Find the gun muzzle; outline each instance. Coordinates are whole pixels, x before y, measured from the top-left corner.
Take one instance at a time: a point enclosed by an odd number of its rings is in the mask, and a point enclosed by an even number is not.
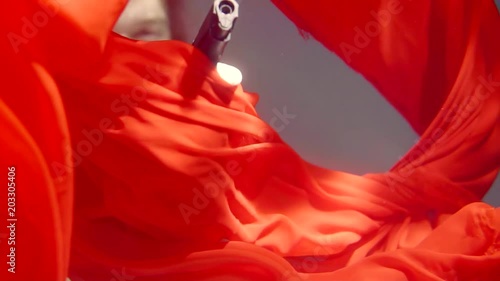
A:
[[[227,44],[231,38],[231,33],[234,27],[237,17],[238,19],[239,5],[235,0],[214,0],[214,2],[200,29],[198,34],[193,43],[193,45],[204,53],[212,62],[215,66],[219,61],[219,60],[222,55]]]

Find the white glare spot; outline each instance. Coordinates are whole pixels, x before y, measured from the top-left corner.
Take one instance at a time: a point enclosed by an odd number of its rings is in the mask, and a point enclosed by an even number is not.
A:
[[[237,68],[233,66],[223,63],[218,62],[216,68],[219,75],[219,76],[229,84],[233,86],[239,85],[242,81],[242,75],[241,71]]]

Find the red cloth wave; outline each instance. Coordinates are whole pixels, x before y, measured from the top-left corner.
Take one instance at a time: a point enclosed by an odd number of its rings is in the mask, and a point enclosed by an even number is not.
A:
[[[1,94],[2,167],[17,166],[16,274],[0,270],[0,280],[63,280],[68,273],[73,281],[106,280],[498,280],[500,211],[477,201],[484,195],[498,171],[500,155],[499,35],[500,18],[492,0],[387,1],[383,0],[315,1],[316,7],[299,0],[273,1],[289,18],[366,77],[394,105],[423,138],[388,173],[360,176],[323,169],[303,161],[255,111],[256,96],[222,82],[203,55],[182,42],[136,42],[108,33],[125,1],[22,1],[2,6],[1,30],[7,39],[0,46],[5,59],[1,77],[4,90]],[[43,24],[40,10],[47,14],[47,24]],[[7,192],[0,193],[0,201],[7,202]],[[32,34],[24,18],[33,22]],[[8,251],[2,238],[1,251]]]

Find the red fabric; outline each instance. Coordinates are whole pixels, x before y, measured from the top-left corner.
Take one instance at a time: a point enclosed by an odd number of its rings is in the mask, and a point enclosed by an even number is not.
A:
[[[59,86],[55,78],[56,72],[83,76],[100,57],[110,28],[125,2],[111,1],[107,4],[98,4],[102,13],[99,17],[91,10],[82,10],[79,6],[99,3],[102,1],[89,1],[47,0],[43,1],[18,1],[14,3],[4,1],[0,5],[0,32],[3,38],[0,43],[0,52],[2,56],[2,69],[0,80],[3,88],[0,94],[0,165],[2,185],[0,195],[2,222],[0,229],[0,253],[1,257],[0,280],[51,280],[64,280],[68,274],[73,201],[73,172],[70,168],[64,175],[58,175],[51,166],[54,162],[67,166],[71,165],[70,139],[65,111]],[[15,175],[9,180],[9,167],[15,167]],[[11,258],[6,255],[15,256],[15,264],[9,265]],[[15,229],[6,227],[15,222]],[[13,188],[9,195],[8,184]],[[18,220],[9,222],[8,217]],[[9,272],[8,268],[13,268],[14,273]],[[9,202],[14,205],[8,210]],[[8,197],[16,200],[8,201]]]
[[[492,1],[400,1],[402,9],[366,46],[346,56],[346,43],[355,46],[357,27],[363,28],[371,22],[370,10],[400,11],[386,0],[316,1],[315,9],[302,0],[274,1],[303,31],[308,32],[370,80],[422,136],[422,140],[388,173],[360,176],[323,169],[304,162],[255,111],[256,96],[222,82],[203,56],[187,44],[179,42],[136,42],[108,33],[124,1],[87,2],[72,0],[59,5],[60,9],[14,56],[15,48],[4,41],[1,51],[7,58],[2,79],[5,91],[1,93],[2,143],[0,147],[2,166],[16,165],[19,226],[16,275],[0,270],[0,280],[63,280],[68,269],[73,281],[104,280],[499,280],[494,270],[500,266],[499,242],[500,210],[476,201],[487,191],[498,170],[500,156],[499,87],[499,17]],[[22,32],[22,16],[32,15],[46,5],[18,2],[2,20],[2,32]],[[73,223],[70,261],[68,261],[70,224]],[[71,138],[72,152],[68,153],[68,134]],[[74,215],[70,205],[74,189]],[[0,194],[3,203],[7,193]]]
[[[481,198],[486,193],[490,183],[497,174],[500,160],[498,145],[500,141],[499,103],[500,73],[500,37],[491,35],[499,33],[500,19],[494,2],[489,0],[437,1],[390,0],[318,1],[313,5],[306,1],[273,0],[302,30],[310,33],[357,71],[364,75],[405,118],[423,138],[392,170],[394,179],[421,172],[427,176],[409,176],[411,180],[425,180],[431,184],[445,183],[453,189],[458,185]]]

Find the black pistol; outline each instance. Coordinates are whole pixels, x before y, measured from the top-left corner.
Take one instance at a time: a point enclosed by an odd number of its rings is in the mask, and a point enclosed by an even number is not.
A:
[[[197,36],[192,44],[206,55],[215,66],[222,55],[227,44],[231,38],[231,33],[234,27],[237,17],[238,19],[239,5],[235,0],[214,0],[213,4],[200,29]]]

